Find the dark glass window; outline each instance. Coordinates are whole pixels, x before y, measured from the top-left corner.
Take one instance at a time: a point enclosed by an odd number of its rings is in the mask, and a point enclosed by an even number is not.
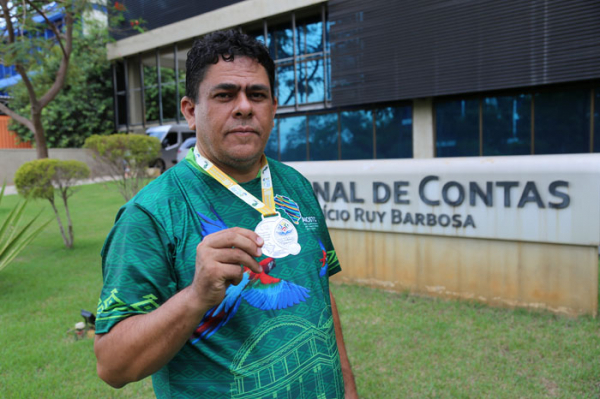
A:
[[[520,94],[522,95],[510,96],[486,97],[483,101],[483,155],[487,156],[502,155],[525,155],[531,153],[531,94]]]
[[[279,160],[279,150],[278,127],[277,129],[278,124],[276,120],[275,125],[270,134],[269,140],[268,140],[264,151],[266,156],[274,159]]]
[[[156,64],[156,59],[152,53],[152,56],[147,59],[143,59],[143,74],[144,90],[145,112],[146,121],[158,121],[159,119],[158,71]]]
[[[325,94],[324,87],[324,79],[323,60],[321,59],[304,62],[298,64],[298,91],[299,103],[323,102]]]
[[[327,85],[327,91],[326,96],[327,101],[331,101],[332,97],[331,96],[331,85],[332,87],[331,78],[331,59],[327,57],[326,61],[326,65],[327,69],[326,73]]]
[[[346,160],[355,159],[373,159],[373,121],[371,111],[360,110],[356,111],[340,112],[340,120],[341,158]]]
[[[306,123],[306,116],[296,116],[294,117],[278,118],[277,121],[280,143],[280,151],[281,161],[305,161],[307,157]]]
[[[335,160],[339,159],[338,154],[338,117],[336,112],[327,114],[309,115],[309,160]]]
[[[271,27],[269,30],[274,38],[274,49],[271,45],[270,50],[272,55],[274,59],[279,60],[292,57],[294,56],[293,32],[290,19],[290,22],[289,22]]]
[[[389,107],[376,110],[376,157],[379,159],[402,158],[412,158],[413,154],[412,141],[412,108],[408,106],[403,107]]]
[[[595,90],[594,101],[594,148],[594,152],[600,152],[600,87]]]
[[[552,154],[581,153],[590,151],[590,91],[585,89],[578,90],[543,92],[535,94],[535,122],[534,131],[535,143],[534,150],[535,154]]]
[[[298,55],[305,55],[323,51],[323,26],[321,16],[319,15],[309,19],[296,21],[296,35]]]
[[[436,125],[436,157],[443,157],[475,156],[479,155],[479,101],[475,99],[473,100],[461,100],[441,101],[437,103],[435,107]]]
[[[177,144],[178,137],[177,132],[169,132],[163,140],[162,144],[163,146],[163,148],[169,147],[173,145]]]
[[[179,111],[179,100],[176,94],[175,67],[173,47],[171,46],[161,50],[159,54],[160,58],[160,72],[162,108],[163,113],[162,117],[166,120],[173,120],[176,118]]]
[[[294,77],[293,64],[289,64],[291,65],[277,67],[277,94],[278,102],[279,106],[294,105],[295,103],[295,88]]]
[[[189,138],[196,137],[196,133],[194,132],[182,132],[182,143]]]

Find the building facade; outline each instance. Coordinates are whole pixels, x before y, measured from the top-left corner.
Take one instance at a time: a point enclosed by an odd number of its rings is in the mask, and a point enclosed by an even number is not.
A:
[[[499,305],[541,308],[568,314],[598,313],[598,248],[600,240],[600,156],[600,94],[600,2],[547,0],[515,1],[470,0],[458,1],[260,0],[205,2],[200,5],[174,1],[126,3],[132,17],[147,20],[147,33],[121,38],[108,47],[109,58],[114,61],[115,124],[122,130],[142,132],[150,126],[185,122],[179,111],[179,100],[185,93],[185,56],[195,38],[220,29],[237,28],[266,43],[276,63],[276,94],[279,104],[275,125],[266,148],[267,155],[292,165],[311,179],[331,232],[344,272],[341,279],[385,288],[480,301]]]
[[[184,121],[179,111],[179,100],[185,93],[185,56],[194,39],[217,29],[238,28],[266,43],[277,65],[276,92],[279,102],[277,121],[266,154],[283,161],[419,158],[442,157],[587,153],[600,151],[600,80],[600,3],[589,1],[541,1],[520,2],[466,1],[457,4],[445,1],[397,2],[345,0],[318,1],[301,0],[270,2],[263,0],[209,2],[201,6],[177,0],[159,2],[128,2],[128,12],[147,21],[148,32],[120,39],[109,47],[109,58],[115,61],[114,77],[116,124],[120,130],[140,131],[149,126]]]

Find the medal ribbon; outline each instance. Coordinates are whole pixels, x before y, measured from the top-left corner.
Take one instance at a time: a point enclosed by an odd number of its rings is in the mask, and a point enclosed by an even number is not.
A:
[[[196,163],[199,167],[225,187],[235,195],[259,212],[265,217],[277,215],[275,208],[273,188],[269,165],[264,154],[261,159],[260,175],[261,181],[262,202],[242,187],[234,180],[207,159],[202,156],[196,147],[193,148]]]

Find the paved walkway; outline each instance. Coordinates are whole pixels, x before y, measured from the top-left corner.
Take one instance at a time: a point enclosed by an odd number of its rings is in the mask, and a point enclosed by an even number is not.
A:
[[[106,176],[104,177],[96,177],[92,179],[84,179],[79,181],[74,185],[83,185],[92,184],[109,181],[113,180],[113,178],[111,177]],[[7,195],[13,195],[17,194],[17,190],[15,186],[13,185],[7,185],[4,194]],[[1,186],[0,184],[0,188],[1,190]]]

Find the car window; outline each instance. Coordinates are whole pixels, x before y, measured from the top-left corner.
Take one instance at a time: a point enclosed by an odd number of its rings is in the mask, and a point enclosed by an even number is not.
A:
[[[163,141],[163,146],[164,148],[169,147],[173,145],[177,144],[178,140],[177,139],[177,132],[169,132]]]
[[[184,141],[188,139],[189,138],[195,137],[195,132],[182,132],[182,141]]]

